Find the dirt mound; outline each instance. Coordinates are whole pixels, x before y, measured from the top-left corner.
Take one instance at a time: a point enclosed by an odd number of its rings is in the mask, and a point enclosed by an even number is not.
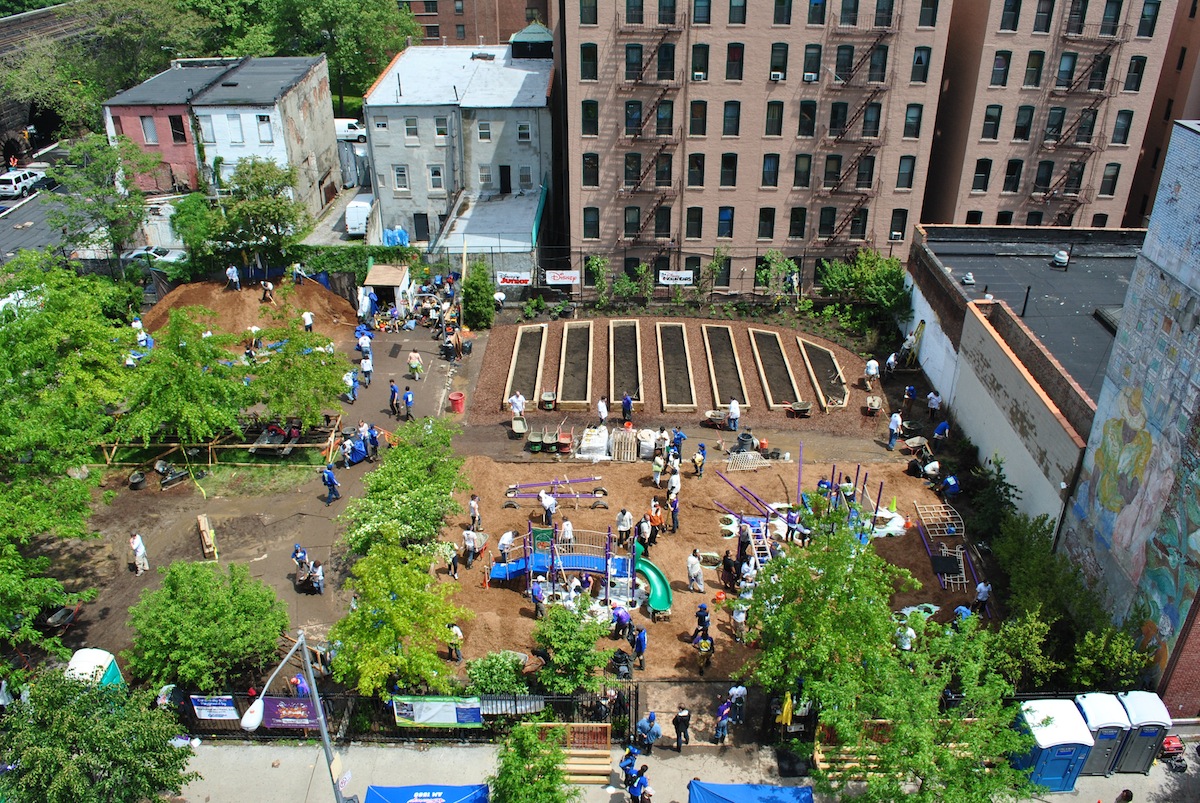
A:
[[[239,292],[225,289],[226,285],[215,282],[200,282],[181,285],[162,298],[143,318],[145,328],[153,333],[166,324],[170,310],[190,306],[206,307],[217,315],[212,329],[233,334],[245,332],[250,326],[269,327],[281,320],[296,319],[305,311],[310,311],[315,315],[314,330],[339,341],[351,333],[356,322],[355,310],[349,302],[316,282],[307,281],[298,286],[289,282],[276,284],[274,304],[261,301],[262,291],[258,286],[246,287]]]

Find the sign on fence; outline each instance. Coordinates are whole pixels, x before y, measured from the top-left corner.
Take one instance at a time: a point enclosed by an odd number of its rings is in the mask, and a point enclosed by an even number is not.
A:
[[[501,286],[526,286],[531,284],[532,278],[532,274],[528,272],[497,271],[496,276],[497,284]]]
[[[478,697],[465,698],[442,696],[397,696],[392,698],[394,712],[397,725],[404,727],[479,728],[483,726],[481,703]]]
[[[693,284],[693,271],[686,270],[684,271],[660,271],[658,275],[660,284],[667,285],[682,285],[689,286]]]
[[[190,700],[197,719],[204,720],[237,720],[241,717],[238,715],[233,696],[216,696],[210,697],[195,695],[190,695]]]
[[[545,274],[546,276],[546,283],[550,285],[572,285],[580,283],[580,271],[576,270],[547,270]]]
[[[295,697],[264,697],[265,711],[263,724],[268,728],[315,728],[319,726],[319,721],[316,710],[311,699]]]

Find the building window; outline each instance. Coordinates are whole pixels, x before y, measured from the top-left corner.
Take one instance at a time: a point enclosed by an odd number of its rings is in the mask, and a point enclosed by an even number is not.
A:
[[[1066,195],[1078,195],[1082,187],[1082,183],[1084,175],[1084,163],[1079,161],[1073,161],[1068,164],[1066,179],[1063,186],[1063,193]]]
[[[1133,110],[1121,110],[1116,113],[1112,137],[1111,140],[1112,144],[1128,144],[1130,131],[1132,125],[1133,115]]]
[[[600,235],[600,228],[599,207],[585,207],[583,210],[583,239],[599,239]]]
[[[771,47],[770,66],[769,70],[771,74],[778,74],[781,78],[786,79],[788,63],[788,45],[785,43],[774,43]]]
[[[757,235],[758,239],[774,239],[775,215],[776,210],[772,207],[764,207],[759,209],[758,230]]]
[[[444,169],[442,165],[433,164],[428,166],[429,186],[430,191],[442,191],[445,189],[444,178]]]
[[[766,121],[764,134],[767,136],[781,136],[783,119],[784,105],[782,101],[770,101],[767,105]]]
[[[742,80],[744,68],[744,44],[734,42],[727,45],[726,80]]]
[[[1045,33],[1049,32],[1051,23],[1053,18],[1054,0],[1037,0],[1037,3],[1033,27],[1034,32]]]
[[[397,191],[406,191],[410,190],[409,181],[408,165],[393,165],[393,189]]]
[[[417,140],[419,133],[417,117],[406,117],[404,121],[405,127],[405,135],[407,140]]]
[[[1070,5],[1067,18],[1067,24],[1066,29],[1067,33],[1075,35],[1081,34],[1083,27],[1087,9],[1087,0],[1070,0]]]
[[[987,140],[996,140],[998,139],[1002,113],[1002,106],[998,104],[988,105],[985,109],[981,138]]]
[[[894,4],[895,0],[877,0],[874,21],[874,26],[878,28],[888,28],[892,27],[894,15]]]
[[[1181,72],[1185,64],[1187,53],[1187,47],[1181,47],[1180,49],[1176,67],[1176,71]]]
[[[478,174],[480,187],[484,189],[491,189],[493,184],[491,165],[478,165]]]
[[[862,136],[865,138],[877,138],[880,132],[881,118],[881,104],[877,102],[867,103],[863,113]]]
[[[1026,68],[1023,83],[1024,87],[1034,88],[1039,87],[1041,83],[1044,64],[1044,52],[1040,51],[1031,51],[1028,55]]]
[[[478,140],[482,142],[489,142],[492,138],[491,121],[477,121],[477,128]]]
[[[1027,213],[1025,226],[1033,227],[1040,226],[1043,220],[1043,215],[1041,211],[1031,211]]]
[[[780,159],[780,154],[764,154],[763,158],[761,186],[766,187],[774,187],[778,186]]]
[[[227,114],[227,125],[230,136],[230,142],[233,144],[244,144],[244,135],[241,115],[237,114]]]
[[[887,65],[889,49],[886,45],[878,44],[871,50],[870,55],[867,80],[873,83],[881,83],[886,81],[887,75]]]
[[[460,15],[464,14],[464,0],[454,0],[454,12],[456,15]]]
[[[448,118],[443,116],[434,118],[435,130],[435,136],[437,139],[444,140],[448,134]]]
[[[673,101],[663,100],[658,105],[656,112],[656,136],[668,136],[672,135],[674,127],[673,122]]]
[[[1035,175],[1034,186],[1035,191],[1044,193],[1048,191],[1052,183],[1055,164],[1053,160],[1043,160],[1038,163],[1037,171]]]
[[[685,238],[697,239],[702,237],[703,219],[703,211],[702,207],[688,207],[686,215]]]
[[[641,225],[641,211],[640,207],[634,206],[628,206],[624,208],[624,235],[626,239],[634,238],[639,234]]]
[[[1091,91],[1102,91],[1105,87],[1107,80],[1107,75],[1111,59],[1111,56],[1107,54],[1096,55],[1093,61],[1089,77],[1088,89]]]
[[[992,167],[992,159],[978,159],[976,162],[972,186],[972,191],[986,192],[990,181],[990,175]]]
[[[440,25],[428,25],[424,26],[424,38],[432,40],[440,39]]]
[[[654,219],[654,235],[656,239],[666,239],[671,237],[671,206],[661,206],[655,210]]]
[[[935,27],[937,22],[938,4],[938,0],[921,0],[919,14],[918,27]]]
[[[671,81],[675,79],[675,45],[670,43],[662,43],[657,50],[657,68],[656,79],[659,81]]]
[[[823,237],[832,237],[834,233],[837,211],[836,207],[822,207],[819,215],[818,232],[818,236]]]
[[[693,9],[693,23],[706,25],[711,23],[711,0],[694,0]]]
[[[150,116],[142,116],[139,118],[143,135],[144,143],[148,145],[157,145],[159,142],[154,118]]]
[[[429,14],[438,14],[438,4],[437,0],[424,0],[423,5],[424,13]]]
[[[791,238],[806,238],[806,223],[807,211],[806,207],[792,207],[790,211],[788,237]]]
[[[811,184],[812,155],[808,154],[797,154],[795,157],[793,187],[798,188],[809,188]]]
[[[705,157],[704,154],[689,154],[688,159],[688,187],[704,187],[704,182]]]
[[[1056,142],[1060,140],[1065,119],[1066,111],[1065,107],[1051,107],[1048,113],[1044,133],[1043,141],[1048,142]]]
[[[905,155],[900,158],[896,187],[898,189],[912,189],[914,178],[916,157],[912,155]]]
[[[518,185],[521,190],[528,191],[533,189],[533,179],[532,166],[528,165],[521,165],[518,169]]]
[[[466,34],[465,25],[461,24],[455,24],[455,31],[456,39],[460,40],[464,40],[466,38]]]
[[[182,115],[169,115],[168,119],[174,144],[185,144],[187,141],[186,131]]]
[[[1026,105],[1018,107],[1014,126],[1013,141],[1026,141],[1030,140],[1033,119],[1034,115],[1034,107]]]
[[[848,120],[849,110],[847,102],[833,102],[830,107],[829,130],[830,134],[836,136],[840,136],[845,133]]]
[[[806,100],[800,103],[799,119],[797,137],[815,137],[815,123],[817,115],[817,106],[816,101]]]
[[[675,23],[676,13],[676,7],[675,0],[659,0],[658,7],[658,16],[657,18],[659,25],[671,25]]]
[[[823,188],[832,188],[839,183],[842,166],[842,156],[837,154],[826,155],[825,162],[823,180]]]
[[[997,51],[994,58],[990,81],[990,86],[1007,86],[1009,67],[1011,60],[1011,51]]]
[[[875,156],[863,156],[858,160],[856,174],[856,189],[865,190],[869,190],[873,185],[875,162]]]
[[[1111,196],[1115,195],[1117,183],[1120,171],[1120,163],[1109,163],[1105,166],[1100,185],[1099,192],[1099,196]]]
[[[207,143],[215,143],[215,135],[213,125],[213,121],[211,115],[200,115],[197,117],[201,133],[202,142]]]
[[[1132,56],[1130,61],[1124,85],[1124,91],[1139,91],[1141,87],[1143,77],[1147,61],[1146,56]]]
[[[732,238],[734,231],[734,208],[729,206],[719,207],[717,237],[720,238]]]
[[[821,58],[822,50],[820,45],[805,45],[803,71],[805,74],[805,80],[814,82],[819,80],[821,68]]]
[[[910,79],[914,83],[927,83],[931,56],[931,48],[927,47],[918,47],[914,49],[914,54]]]
[[[596,25],[598,20],[597,5],[597,0],[580,0],[580,25]]]
[[[1018,30],[1021,7],[1021,0],[1004,0],[1001,14],[1000,25],[1000,31],[1014,31]]]
[[[725,153],[721,156],[720,179],[720,186],[732,187],[737,185],[737,167],[738,157],[736,153]]]
[[[625,20],[628,23],[640,25],[644,22],[643,0],[625,0],[626,9]]]
[[[869,210],[864,207],[854,212],[851,219],[849,235],[850,239],[859,240],[865,239],[867,233],[869,214]]]
[[[903,138],[919,138],[921,130],[921,126],[923,110],[923,104],[907,104],[903,133]]]
[[[1145,0],[1138,26],[1137,37],[1151,37],[1154,35],[1160,7],[1160,0]]]
[[[582,186],[587,187],[599,187],[599,157],[597,153],[584,153],[582,156]]]
[[[709,46],[706,44],[695,44],[692,48],[692,57],[691,62],[692,76],[693,80],[707,80],[709,71]]]
[[[740,102],[736,101],[728,101],[724,103],[723,124],[722,134],[725,136],[738,136],[740,129]]]
[[[855,48],[851,45],[841,45],[836,48],[834,77],[836,81],[847,82],[851,77],[854,70],[855,59],[854,54]]]
[[[825,19],[825,2],[809,2],[808,6],[807,25],[824,25]]]
[[[981,210],[971,210],[966,213],[965,222],[968,225],[981,225],[983,214]]]
[[[581,106],[581,133],[585,136],[598,136],[598,121],[599,113],[598,109],[599,103],[594,100],[583,100]]]
[[[1019,159],[1011,159],[1007,162],[1003,188],[1003,192],[1015,193],[1020,191],[1020,185],[1023,169],[1023,160]]]
[[[855,27],[858,23],[859,0],[842,0],[839,21],[840,26]]]
[[[908,209],[899,208],[892,211],[891,218],[889,225],[889,240],[902,241],[906,238],[907,230]]]
[[[1108,220],[1108,215],[1103,213],[1097,213],[1093,215],[1091,225],[1092,228],[1103,228],[1107,226]]]
[[[786,25],[790,25],[791,21],[792,7],[792,0],[774,0],[774,15],[773,20],[774,24]]]
[[[581,80],[598,80],[598,53],[597,44],[587,43],[580,46],[580,76]]]
[[[669,153],[664,153],[658,155],[655,159],[655,185],[659,187],[668,187],[672,185],[673,181],[673,155]]]
[[[1097,119],[1097,109],[1085,109],[1080,114],[1078,123],[1076,127],[1074,142],[1078,144],[1087,144],[1091,143],[1094,135],[1095,124]]]
[[[729,24],[745,24],[746,20],[746,0],[730,0],[729,7]]]
[[[1008,226],[1012,225],[1013,217],[1013,212],[1009,210],[997,212],[996,221],[996,226]]]
[[[1056,88],[1070,88],[1074,80],[1074,75],[1078,57],[1078,53],[1066,52],[1061,55],[1056,76]]]
[[[625,134],[631,136],[638,134],[640,132],[642,124],[642,105],[641,101],[626,101],[625,106]]]
[[[706,135],[706,121],[707,103],[703,101],[691,101],[689,120],[689,135],[696,136],[702,136]]]
[[[628,188],[637,185],[641,176],[642,169],[641,158],[641,154],[636,152],[625,153],[624,160],[624,186]]]
[[[627,81],[637,81],[641,79],[643,68],[643,46],[640,44],[625,44],[625,62],[624,79]]]

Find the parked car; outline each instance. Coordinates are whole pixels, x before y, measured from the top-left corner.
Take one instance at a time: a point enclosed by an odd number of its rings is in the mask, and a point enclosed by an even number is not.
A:
[[[34,185],[42,175],[29,170],[11,170],[0,175],[0,197],[6,198],[25,197],[36,190]]]
[[[357,120],[350,118],[335,118],[336,136],[338,140],[364,142],[367,140],[365,125]]]
[[[345,214],[345,220],[346,232],[348,236],[365,236],[374,200],[373,196],[369,193],[357,195],[348,205]]]
[[[186,251],[178,249],[169,249],[157,246],[145,246],[140,248],[123,252],[120,259],[124,263],[130,263],[136,260],[145,260],[151,263],[160,261],[171,262],[184,262],[187,257]]]
[[[33,189],[37,191],[47,190],[48,191],[55,189],[58,185],[57,180],[46,174],[41,174],[33,185]]]

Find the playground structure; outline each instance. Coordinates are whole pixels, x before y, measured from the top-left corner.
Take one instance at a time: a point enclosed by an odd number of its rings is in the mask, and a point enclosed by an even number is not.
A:
[[[962,518],[954,508],[946,504],[923,505],[914,501],[917,517],[917,527],[939,583],[943,589],[968,591],[979,582]],[[933,546],[936,538],[936,552]]]
[[[602,486],[593,487],[590,491],[576,491],[573,486],[599,482],[602,478],[597,476],[577,479],[559,479],[555,478],[545,482],[515,484],[508,486],[505,492],[507,500],[504,504],[504,508],[514,509],[519,507],[519,503],[511,500],[520,499],[539,499],[539,494],[528,489],[548,489],[551,496],[558,500],[574,500],[577,506],[580,500],[592,499],[591,509],[607,509],[608,505],[605,499],[609,492]]]

